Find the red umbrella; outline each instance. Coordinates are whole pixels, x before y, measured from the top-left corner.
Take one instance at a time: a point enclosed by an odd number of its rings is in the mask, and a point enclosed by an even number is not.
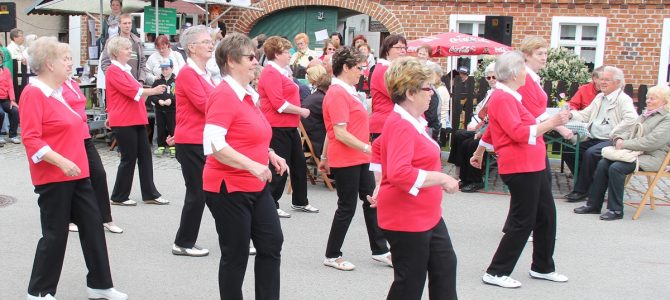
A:
[[[452,32],[445,33],[413,40],[408,42],[408,52],[416,52],[419,47],[426,44],[431,46],[433,50],[432,57],[463,56],[478,55],[495,55],[504,53],[513,49],[503,44],[467,34]]]

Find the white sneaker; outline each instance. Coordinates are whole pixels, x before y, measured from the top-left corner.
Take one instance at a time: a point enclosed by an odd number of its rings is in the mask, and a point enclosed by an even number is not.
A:
[[[257,251],[255,247],[251,246],[250,245],[249,251],[249,255],[256,255],[257,253]]]
[[[390,267],[393,267],[392,259],[391,254],[390,252],[387,253],[379,255],[372,255],[372,259],[379,262],[383,263]]]
[[[165,199],[161,197],[158,198],[149,200],[144,200],[144,203],[147,204],[164,205],[169,204],[170,202],[170,201]]]
[[[127,201],[120,202],[114,201],[110,201],[110,204],[114,205],[127,206],[136,206],[137,204],[137,202],[133,200],[125,200]]]
[[[70,232],[78,232],[79,230],[78,231],[78,227],[77,225],[73,223],[69,223],[69,227],[68,228]]]
[[[519,281],[515,280],[508,276],[494,276],[487,273],[486,272],[482,278],[483,282],[488,284],[495,285],[506,288],[517,288],[521,286],[521,284]]]
[[[119,300],[124,300],[128,299],[128,295],[124,293],[120,292],[113,288],[105,289],[97,289],[87,288],[88,296],[89,299],[96,299]]]
[[[318,213],[319,211],[320,210],[316,208],[308,204],[308,205],[303,206],[291,205],[291,207],[293,210],[311,213]]]
[[[21,140],[17,137],[13,137],[15,138],[10,138],[10,141],[15,144],[20,144],[21,142]]]
[[[115,233],[119,234],[123,233],[123,229],[111,222],[107,223],[103,223],[104,228],[113,233]]]
[[[349,271],[354,270],[355,266],[351,263],[340,257],[337,258],[326,258],[323,263],[326,267],[327,266],[340,270],[345,271]]]
[[[291,215],[281,209],[278,208],[277,211],[279,218],[290,218],[291,216]]]
[[[566,282],[568,281],[568,277],[564,275],[555,272],[547,273],[540,273],[530,270],[529,273],[530,277],[537,279],[542,279],[557,282]]]
[[[0,144],[6,144],[6,141],[4,137],[0,137]]]
[[[27,300],[35,300],[42,299],[51,300],[55,300],[57,299],[50,294],[48,294],[44,296],[33,296],[29,294],[27,294]]]
[[[174,244],[173,243],[172,249],[172,253],[175,255],[198,257],[206,256],[210,253],[208,249],[204,249],[196,245],[195,245],[191,248],[186,248],[178,246]]]

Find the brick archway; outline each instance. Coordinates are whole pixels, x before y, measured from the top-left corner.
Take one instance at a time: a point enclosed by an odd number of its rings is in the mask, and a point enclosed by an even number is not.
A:
[[[233,29],[238,32],[249,33],[254,25],[262,18],[277,11],[291,7],[306,6],[325,6],[338,7],[360,12],[368,15],[382,23],[391,33],[404,33],[404,29],[401,23],[392,12],[380,4],[369,1],[353,0],[303,0],[299,1],[291,0],[261,0],[254,6],[262,9],[265,11],[245,10],[234,24]]]

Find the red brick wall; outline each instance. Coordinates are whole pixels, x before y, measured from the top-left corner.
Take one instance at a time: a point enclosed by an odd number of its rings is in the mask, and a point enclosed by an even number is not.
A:
[[[404,33],[408,39],[449,31],[449,14],[505,15],[514,16],[513,46],[518,45],[525,35],[540,35],[549,40],[551,36],[552,16],[580,16],[607,17],[606,37],[604,63],[622,68],[626,76],[626,82],[636,86],[640,84],[655,84],[657,79],[663,18],[670,18],[670,1],[666,4],[661,0],[525,0],[458,0],[438,1],[418,0],[380,1],[347,0],[252,0],[257,6],[263,8],[264,12],[234,9],[228,12],[224,19],[228,27],[233,31],[248,33],[256,22],[265,16],[277,10],[298,6],[309,5],[337,6],[365,13],[382,22],[393,33]]]

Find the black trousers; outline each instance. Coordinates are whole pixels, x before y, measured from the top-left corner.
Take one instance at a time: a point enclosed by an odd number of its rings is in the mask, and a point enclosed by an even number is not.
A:
[[[602,157],[601,151],[603,147],[614,145],[608,140],[600,140],[594,139],[583,142],[580,146],[580,155],[579,170],[577,180],[574,189],[575,192],[583,193],[587,193],[592,184],[597,166]],[[566,152],[564,159],[571,171],[574,171],[574,163],[575,157],[574,153],[567,154]]]
[[[334,215],[328,240],[325,257],[330,258],[336,258],[342,256],[341,249],[346,235],[356,210],[357,198],[363,201],[362,206],[371,250],[373,255],[378,255],[390,252],[383,234],[378,225],[376,208],[371,208],[366,196],[372,195],[375,185],[374,180],[374,176],[369,169],[369,164],[364,164],[347,167],[330,169],[337,183],[336,187],[338,198],[338,207]]]
[[[176,121],[176,111],[174,110],[167,111],[161,110],[156,110],[155,114],[156,114],[157,139],[157,145],[160,147],[168,147],[166,141],[167,135],[174,136],[174,132]]]
[[[89,138],[84,141],[85,146],[88,159],[90,176],[90,180],[95,194],[95,198],[98,204],[101,215],[104,223],[112,222],[112,219],[110,205],[110,200],[106,175],[106,171],[105,170],[98,152],[92,140]]]
[[[289,169],[289,175],[285,174],[280,176],[271,164],[269,165],[273,175],[270,185],[271,193],[277,208],[279,208],[279,200],[284,192],[288,176],[290,175],[291,185],[293,190],[292,195],[292,205],[303,206],[309,204],[307,197],[307,171],[306,162],[302,145],[298,130],[296,128],[276,127],[272,127],[272,133],[273,133],[270,146],[275,152],[279,156],[285,159]]]
[[[533,254],[531,270],[541,273],[549,273],[555,271],[553,258],[556,230],[556,210],[546,169],[541,171],[525,173],[507,174],[501,174],[502,181],[509,187],[511,196],[510,209],[507,220],[506,229],[490,265],[486,273],[497,276],[510,276],[526,244],[532,230],[533,232]]]
[[[448,162],[453,164],[458,167],[462,167],[465,155],[461,150],[461,146],[465,140],[474,137],[475,133],[474,131],[469,131],[462,129],[454,132],[452,136],[450,147],[450,151],[448,159]]]
[[[250,239],[252,240],[257,251],[254,268],[255,288],[255,298],[260,300],[273,299],[279,299],[280,291],[280,274],[281,252],[283,241],[283,235],[277,213],[268,186],[260,192],[238,192],[228,193],[224,182],[222,182],[220,193],[205,192],[207,204],[215,220],[216,228],[219,238],[219,245],[222,253],[219,269],[219,278],[220,299],[243,300],[242,287],[248,260]]]
[[[474,183],[483,183],[483,169],[473,167],[470,163],[470,159],[476,150],[479,144],[480,139],[474,139],[474,137],[465,140],[461,146],[461,151],[463,154],[462,161],[462,165],[460,169],[459,179],[465,184]]]
[[[117,175],[111,198],[112,201],[122,202],[128,200],[132,186],[135,168],[136,163],[138,165],[142,199],[149,200],[158,198],[162,195],[156,189],[153,179],[153,171],[151,149],[147,137],[146,129],[144,125],[134,125],[136,126],[111,127],[119,145],[119,150],[121,154],[121,159],[118,168]]]
[[[11,103],[9,99],[0,100],[0,105],[3,111],[8,114],[9,122],[9,126],[8,137],[13,138],[17,136],[17,132],[19,121],[19,113],[16,107],[10,107]],[[4,122],[4,117],[3,120]]]
[[[178,246],[186,248],[193,248],[197,239],[205,205],[205,194],[203,190],[203,181],[202,177],[205,161],[205,157],[203,151],[203,146],[200,144],[176,144],[176,157],[181,166],[182,173],[185,181],[186,190],[179,228],[176,235],[174,243]]]
[[[28,289],[29,294],[35,296],[55,295],[62,268],[68,237],[68,224],[71,220],[78,225],[82,250],[88,271],[87,278],[87,286],[96,289],[105,289],[113,287],[104,232],[100,225],[102,221],[89,178],[78,180],[52,183],[35,186],[35,192],[39,195],[38,202],[40,213],[42,236],[38,243]]]
[[[433,229],[422,232],[404,232],[383,230],[390,244],[394,269],[394,280],[389,292],[387,299],[392,300],[421,299],[427,272],[429,279],[429,299],[457,299],[456,286],[456,274],[457,260],[446,225],[441,218],[439,222]]]

